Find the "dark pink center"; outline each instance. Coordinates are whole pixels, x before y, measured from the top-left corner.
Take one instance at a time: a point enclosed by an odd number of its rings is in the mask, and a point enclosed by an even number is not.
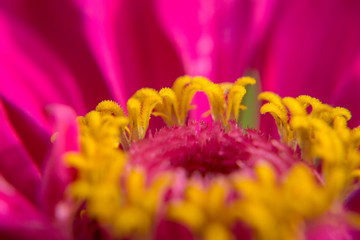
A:
[[[144,140],[133,143],[130,150],[131,164],[144,166],[149,174],[176,168],[183,168],[189,176],[197,172],[204,176],[208,174],[228,174],[237,170],[247,168],[253,168],[257,161],[266,161],[273,165],[275,169],[281,173],[287,170],[292,164],[298,160],[294,152],[290,149],[276,140],[270,141],[257,131],[253,130],[249,130],[245,131],[233,124],[225,129],[218,124],[209,125],[203,122],[196,123],[191,121],[188,126],[180,127],[167,127],[163,128],[154,135]]]

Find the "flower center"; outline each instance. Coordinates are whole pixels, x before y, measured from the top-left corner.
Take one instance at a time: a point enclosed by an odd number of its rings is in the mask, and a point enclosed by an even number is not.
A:
[[[259,131],[250,130],[246,132],[234,124],[228,125],[225,130],[220,124],[215,123],[211,126],[203,122],[190,122],[188,126],[176,127],[165,127],[151,137],[137,142],[132,145],[130,151],[130,163],[144,167],[149,174],[153,175],[165,170],[182,169],[190,176],[197,173],[203,176],[215,174],[227,174],[239,170],[249,170],[253,168],[258,161],[266,161],[271,163],[280,173],[286,171],[294,162],[298,161],[293,151],[275,140],[270,141],[261,135]]]
[[[184,76],[177,79],[172,88],[164,88],[159,91],[152,89],[140,89],[127,101],[127,112],[116,103],[111,101],[101,102],[94,111],[79,119],[81,152],[66,154],[67,163],[78,170],[78,176],[68,189],[72,197],[86,203],[85,214],[96,221],[118,239],[143,239],[157,231],[160,219],[170,220],[185,225],[194,235],[196,239],[231,239],[235,233],[231,230],[236,222],[243,222],[251,228],[257,239],[294,239],[309,221],[323,215],[330,206],[337,206],[335,201],[346,196],[348,187],[360,176],[359,170],[360,156],[359,152],[360,128],[349,129],[346,122],[352,117],[348,110],[323,104],[318,100],[305,95],[295,98],[281,97],[271,92],[262,92],[258,98],[268,102],[261,107],[260,112],[272,114],[278,127],[281,141],[267,138],[257,131],[238,128],[234,122],[239,122],[239,110],[247,109],[241,103],[246,91],[245,85],[255,84],[255,80],[248,77],[241,78],[233,84],[215,84],[204,78]],[[195,107],[191,105],[193,96],[200,91],[208,96],[213,124],[190,122],[187,126],[188,112]],[[168,126],[153,135],[145,137],[151,115],[161,117]],[[322,167],[316,172],[312,167],[318,163]],[[291,149],[297,149],[303,160]]]

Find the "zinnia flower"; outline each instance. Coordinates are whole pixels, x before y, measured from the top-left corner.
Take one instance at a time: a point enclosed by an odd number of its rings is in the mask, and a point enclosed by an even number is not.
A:
[[[70,218],[83,224],[88,214],[81,213],[84,218],[71,218],[73,203],[63,196],[67,184],[77,176],[64,166],[61,155],[65,152],[79,149],[77,138],[77,124],[73,119],[75,115],[83,115],[103,99],[115,99],[124,106],[125,100],[141,87],[150,86],[158,89],[162,86],[168,86],[173,79],[184,73],[205,75],[216,82],[231,81],[242,74],[250,64],[255,52],[260,53],[260,75],[266,90],[274,89],[282,95],[304,94],[311,84],[306,84],[293,88],[283,85],[290,77],[299,75],[290,67],[282,68],[284,62],[293,62],[292,51],[271,45],[282,46],[282,41],[292,27],[291,19],[303,19],[301,15],[288,14],[282,15],[290,5],[279,7],[275,1],[263,1],[267,7],[262,7],[262,1],[227,1],[224,5],[217,2],[202,4],[196,1],[183,2],[184,5],[173,5],[166,1],[151,2],[147,1],[64,1],[60,2],[15,0],[0,2],[1,59],[0,120],[2,145],[0,167],[2,177],[1,181],[2,219],[0,226],[2,235],[9,238],[62,238],[57,231],[60,227],[65,236],[73,235]],[[320,45],[335,36],[343,36],[337,33],[346,25],[350,36],[339,45],[348,47],[351,51],[332,47],[328,57],[323,51],[306,55],[300,63],[309,63],[310,71],[298,70],[307,75],[298,78],[297,85],[304,81],[314,83],[313,79],[321,79],[311,93],[323,100],[356,109],[357,95],[358,64],[354,63],[357,52],[357,2],[337,1],[325,4],[331,9],[341,9],[345,6],[352,10],[350,15],[345,11],[320,11],[318,16],[335,16],[340,27],[325,29]],[[229,123],[227,129],[221,124],[211,126],[212,132],[198,130],[210,128],[200,122],[198,127],[191,126],[180,133],[187,137],[196,136],[198,131],[202,133],[199,141],[218,132],[221,145],[237,128]],[[113,233],[107,223],[91,216],[88,223],[78,235],[90,233],[89,226],[97,233]],[[275,156],[271,147],[265,156],[274,156],[270,159],[265,158],[279,175],[291,165],[282,162],[293,158]],[[53,145],[49,141],[53,128],[44,114],[44,106],[50,103],[61,103],[71,106],[76,112],[66,107],[53,105],[47,109],[55,118],[55,127],[58,134]],[[253,141],[257,136],[248,131],[242,135],[232,136],[234,141],[241,139],[255,146],[263,141]],[[258,229],[246,221],[240,219],[232,233],[244,229]],[[136,152],[137,146],[123,140],[123,148],[136,156],[142,155],[140,150]],[[192,237],[192,228],[183,222],[175,226],[182,229],[179,234]],[[123,132],[120,136],[135,140],[143,137],[140,131]],[[179,21],[189,9],[201,9],[199,16],[191,15],[188,21]],[[259,161],[247,158],[241,169],[253,169]],[[320,29],[313,26],[334,26],[321,23],[312,25],[309,18],[309,33]],[[316,233],[330,230],[325,224],[314,228]],[[279,51],[276,55],[259,52],[265,42],[266,52]],[[272,74],[271,69],[287,70],[286,74]],[[166,119],[167,124],[186,125],[185,121],[170,123],[175,120]],[[328,64],[335,73],[320,77],[328,68]],[[145,164],[145,175],[153,170],[137,157],[140,163]],[[174,219],[166,220],[165,227],[174,226]],[[195,168],[193,176],[203,175],[204,171]],[[283,141],[287,143],[286,130],[281,130]],[[317,55],[316,67],[308,61]],[[221,167],[211,162],[206,166],[214,169]],[[186,164],[193,168],[193,162],[181,162],[177,165]],[[336,90],[336,94],[322,95],[330,90]],[[355,191],[348,206],[356,205],[351,200],[357,196]],[[225,167],[221,173],[234,174]],[[288,156],[288,148],[278,154]],[[237,162],[233,154],[229,166]],[[311,40],[308,44],[304,41],[304,49],[311,45]],[[319,69],[316,75],[311,72],[314,68]],[[198,231],[195,235],[201,236],[206,233]],[[338,84],[323,84],[329,80]],[[172,135],[164,129],[162,135]],[[356,122],[357,111],[352,111]],[[291,26],[283,28],[281,22]],[[203,147],[197,144],[192,150]],[[322,170],[321,163],[315,169]],[[244,150],[250,151],[245,143]],[[326,17],[318,17],[326,22]],[[277,64],[275,69],[270,64]],[[129,127],[135,129],[137,124]],[[285,20],[277,20],[279,16]],[[220,173],[212,170],[215,175]]]
[[[75,238],[86,236],[129,239],[328,239],[335,236],[339,239],[350,238],[358,225],[358,214],[343,205],[350,193],[355,189],[360,161],[359,143],[360,135],[359,129],[348,129],[347,122],[352,116],[347,109],[327,105],[314,98],[304,95],[294,98],[282,98],[271,92],[262,92],[258,97],[269,102],[262,106],[261,113],[272,113],[278,127],[281,141],[267,138],[255,130],[241,128],[237,125],[239,109],[247,109],[240,103],[246,92],[246,85],[255,84],[255,80],[249,77],[241,78],[233,84],[215,84],[204,78],[184,76],[177,79],[172,88],[164,88],[159,91],[145,88],[138,91],[127,101],[127,114],[113,101],[103,101],[91,112],[79,119],[81,148],[80,152],[67,153],[66,162],[77,170],[76,179],[71,183],[68,193],[74,198],[76,207],[72,219]],[[208,97],[211,108],[210,112],[214,121],[211,125],[203,122],[186,122],[191,101],[197,91],[203,91]],[[146,135],[151,115],[160,116],[168,126],[152,134]]]

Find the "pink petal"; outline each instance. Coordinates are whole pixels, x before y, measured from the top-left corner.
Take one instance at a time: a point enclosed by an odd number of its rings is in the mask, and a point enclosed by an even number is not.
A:
[[[2,67],[0,71],[2,78],[0,92],[0,96],[19,108],[26,109],[27,114],[49,130],[44,113],[44,106],[50,103],[63,103],[73,106],[79,112],[84,113],[85,109],[79,87],[74,78],[62,61],[48,46],[45,42],[30,29],[16,19],[6,13],[0,12],[0,33],[2,37],[0,40],[0,62]]]
[[[217,1],[219,0],[205,1],[200,0],[194,1],[189,0],[181,1],[175,1],[157,0],[157,8],[164,27],[175,45],[183,60],[186,74],[195,75],[201,75],[209,78],[215,82],[219,82],[234,81],[243,74],[245,68],[248,63],[249,53],[252,47],[250,31],[251,31],[253,3],[249,0],[235,1]]]
[[[42,125],[30,116],[26,111],[26,109],[21,109],[20,110],[18,106],[14,106],[13,103],[10,103],[5,99],[3,103],[8,117],[9,118],[9,122],[16,133],[19,137],[26,150],[34,161],[40,168],[50,145],[50,134],[47,129],[47,126]]]
[[[155,237],[156,240],[165,240],[169,239],[178,240],[193,240],[195,239],[193,235],[190,230],[186,227],[178,223],[167,220],[163,219],[165,220],[161,220],[156,230]]]
[[[253,232],[250,228],[250,227],[245,224],[241,222],[236,222],[232,228],[233,234],[235,235],[235,239],[238,240],[250,240],[254,238],[252,238]]]
[[[261,77],[263,84],[265,90],[271,90],[276,92],[283,96],[296,96],[302,94],[307,94],[316,97],[325,102],[330,102],[333,95],[339,82],[343,80],[344,76],[352,66],[358,55],[360,50],[360,30],[359,26],[360,18],[360,1],[351,1],[335,0],[331,1],[313,0],[292,0],[290,1],[278,1],[277,6],[278,10],[276,15],[272,19],[267,37],[264,43],[264,49],[262,57],[264,64],[261,69]]]
[[[0,137],[1,141],[0,150],[0,174],[21,193],[31,201],[34,202],[36,201],[37,193],[38,188],[40,184],[40,176],[39,171],[36,165],[32,160],[15,131],[14,130],[5,113],[5,111],[0,100]]]
[[[360,214],[360,189],[356,189],[349,195],[344,204],[346,209],[356,213]]]
[[[347,108],[351,111],[352,117],[348,124],[352,127],[356,127],[360,125],[360,110],[359,106],[360,98],[359,91],[360,93],[360,54],[358,59],[349,75],[345,77],[343,81],[339,82],[332,100],[333,104]]]
[[[86,32],[93,52],[97,59],[98,64],[101,68],[105,79],[114,87],[112,90],[114,94],[122,103],[137,90],[142,87],[151,87],[157,89],[161,87],[170,86],[177,77],[183,74],[182,65],[171,43],[162,29],[156,14],[153,2],[145,0],[124,1],[93,1],[79,0],[79,9],[84,15],[84,20]]]
[[[353,239],[350,232],[349,226],[346,225],[345,220],[338,217],[332,216],[331,218],[325,219],[321,222],[317,223],[314,225],[309,227],[308,231],[307,229],[305,240],[349,240]],[[337,219],[334,218],[339,218]]]
[[[69,168],[65,166],[64,153],[71,151],[79,151],[79,139],[78,126],[76,118],[76,115],[72,109],[66,106],[58,105],[53,105],[49,110],[52,115],[54,124],[54,128],[57,133],[56,140],[54,143],[44,168],[43,173],[43,177],[41,193],[41,205],[43,209],[49,216],[53,216],[56,218],[62,218],[64,212],[58,212],[56,208],[57,205],[60,201],[65,200],[64,193],[67,186],[73,178],[73,175]],[[65,210],[67,209],[61,208]]]
[[[167,32],[181,57],[184,64],[185,73],[192,76],[199,75],[206,77],[215,82],[234,82],[237,78],[241,77],[249,64],[250,59],[254,46],[253,36],[251,27],[253,23],[253,13],[254,1],[249,0],[233,1],[229,1],[213,0],[209,1],[201,0],[179,0],[175,1],[157,0],[157,8],[162,25]],[[195,100],[197,107],[193,114],[195,119],[200,119],[202,114],[207,111],[206,104],[207,100],[196,96]]]
[[[2,1],[0,5],[3,12],[2,22],[7,23],[1,28],[7,30],[2,35],[6,44],[1,43],[9,53],[0,59],[7,59],[10,70],[11,76],[19,81],[25,78],[25,83],[15,85],[22,89],[31,86],[34,95],[34,89],[47,96],[55,95],[52,100],[57,96],[61,96],[63,101],[46,101],[46,103],[61,103],[68,104],[81,114],[94,108],[98,102],[110,98],[109,91],[107,86],[88,46],[83,27],[82,16],[73,1],[61,1],[35,0],[30,2],[26,0],[16,0],[12,1]],[[18,73],[14,74],[16,68]],[[16,93],[21,91],[12,91]]]
[[[50,239],[59,240],[64,239],[60,232],[56,231],[47,219],[43,216],[25,199],[3,179],[0,174],[0,239],[19,240],[32,239],[45,240]]]

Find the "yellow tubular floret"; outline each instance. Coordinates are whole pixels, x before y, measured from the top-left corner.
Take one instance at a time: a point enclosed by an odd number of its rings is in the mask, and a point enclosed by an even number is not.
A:
[[[95,110],[102,113],[107,113],[112,114],[116,116],[126,116],[123,110],[116,102],[107,100],[105,101],[103,101],[98,104]]]
[[[316,111],[322,104],[318,99],[305,95],[301,95],[296,98],[299,102],[300,103],[304,106],[305,110],[309,105],[312,107],[312,111]]]
[[[222,179],[219,178],[211,182],[210,186],[206,187],[190,182],[185,191],[185,199],[181,200],[175,200],[171,201],[167,211],[167,214],[170,219],[178,221],[186,226],[193,231],[196,235],[201,236],[205,239],[213,239],[210,233],[214,233],[217,232],[222,239],[232,239],[232,234],[229,230],[228,219],[226,214],[227,210],[226,198],[228,194],[228,187]]]
[[[339,116],[344,117],[348,122],[351,118],[351,113],[348,109],[340,107],[337,107],[333,109],[333,120],[334,118]]]
[[[274,104],[280,107],[280,108],[284,108],[283,103],[282,105],[282,100],[280,96],[272,92],[263,92],[259,94],[258,99],[261,100],[269,102]]]
[[[246,92],[246,91],[245,87],[237,85],[236,85],[231,88],[229,93],[228,96],[228,103],[226,117],[227,120],[236,120],[237,123],[239,116],[239,110],[242,109],[246,109],[246,107],[242,105],[241,104],[243,98]]]
[[[282,106],[280,106],[271,102],[263,105],[260,109],[260,113],[262,114],[269,113],[272,115],[275,120],[276,124],[278,128],[279,135],[281,140],[286,143],[289,143],[292,138],[292,133],[290,130],[288,123],[288,115],[286,109]]]
[[[211,223],[206,228],[203,235],[204,240],[229,240],[233,239],[233,237],[231,233],[227,227],[219,223]]]
[[[227,95],[232,87],[233,87],[234,83],[224,82],[223,83],[219,83],[219,84],[223,91],[225,95]]]
[[[194,107],[190,106],[193,97],[195,93],[196,92],[193,92],[185,91],[187,87],[191,83],[192,79],[192,78],[188,76],[184,76],[176,79],[174,83],[172,88],[178,100],[179,104],[178,110],[179,108],[180,125],[184,125],[186,120],[187,115],[189,110],[193,108]]]
[[[268,113],[272,114],[275,119],[278,126],[282,126],[287,125],[288,120],[288,116],[286,111],[282,108],[273,103],[266,103],[261,107],[260,112],[262,114]]]
[[[209,100],[212,116],[214,120],[214,121],[218,122],[225,123],[224,115],[225,111],[225,96],[223,90],[220,86],[220,85],[214,83],[205,78],[199,77],[194,77],[193,80],[193,84],[198,87],[199,91],[201,91],[205,92]]]
[[[268,103],[266,103],[260,108],[260,112],[261,114],[270,113],[274,118],[277,125],[279,134],[282,141],[290,145],[293,138],[293,134],[289,126],[288,122],[289,120],[288,115],[288,111],[287,111],[285,106],[282,101],[281,97],[274,93],[270,92],[264,92],[259,94],[258,98],[259,100],[268,101]]]
[[[129,119],[126,116],[123,110],[116,102],[112,101],[103,101],[97,105],[96,110],[98,112],[102,115],[111,115],[115,117],[114,122],[118,126],[120,131],[119,135],[119,139],[121,144],[124,149],[128,149],[129,147],[130,142],[129,141],[129,137],[126,130],[129,123]]]
[[[201,77],[194,77],[184,76],[186,77],[181,77],[176,80],[173,86],[174,92],[178,99],[179,103],[179,109],[180,123],[181,125],[185,124],[187,116],[189,110],[192,109],[191,102],[196,92],[203,92],[207,95],[211,108],[211,113],[214,121],[225,123],[225,117],[224,119],[225,109],[225,100],[224,89],[219,85],[212,82],[205,78]]]
[[[130,128],[131,132],[130,139],[133,140],[141,139],[140,135],[141,137],[145,135],[144,127],[143,129],[143,125],[141,122],[141,116],[140,118],[141,110],[141,104],[139,100],[134,98],[130,98],[127,102],[127,108],[128,114],[130,121]]]
[[[183,97],[183,91],[188,84],[192,81],[192,78],[189,76],[183,76],[178,78],[177,78],[174,83],[172,89],[174,90],[175,94],[179,100],[180,99]]]
[[[164,193],[164,189],[169,185],[170,181],[169,176],[165,175],[159,176],[151,182],[148,188],[145,183],[146,179],[145,180],[146,175],[143,170],[136,168],[130,171],[126,178],[125,185],[127,194],[122,201],[123,201],[118,211],[113,213],[115,216],[115,221],[112,223],[117,235],[121,237],[136,235],[144,237],[150,230],[155,221],[154,214],[156,213],[157,209],[161,202],[161,199]]]
[[[283,104],[288,108],[291,115],[292,116],[305,116],[307,113],[303,106],[294,98],[288,97],[286,97],[282,99]]]
[[[162,103],[157,105],[155,109],[157,111],[152,114],[156,116],[161,116],[167,125],[171,126],[180,124],[179,105],[179,103],[175,93],[172,89],[168,88],[164,88],[159,91],[159,95],[160,95],[162,99]]]
[[[298,239],[299,235],[306,220],[315,218],[321,216],[328,208],[332,201],[326,188],[318,184],[311,172],[304,164],[296,164],[285,177],[279,178],[270,165],[263,163],[259,163],[256,167],[257,179],[251,179],[245,178],[236,180],[235,183],[240,194],[244,196],[234,202],[231,208],[234,213],[234,217],[248,224],[255,232],[257,239],[270,239],[277,240]]]
[[[162,99],[158,92],[152,89],[145,88],[139,90],[128,100],[127,105],[128,112],[130,121],[130,129],[132,133],[131,140],[136,140],[144,138],[149,125],[149,123],[152,112],[157,105],[162,103]]]
[[[244,77],[237,80],[234,85],[230,86],[228,86],[229,88],[227,99],[226,120],[226,121],[231,120],[236,120],[237,123],[239,119],[239,110],[245,110],[247,106],[241,105],[241,103],[246,93],[246,89],[245,86],[250,84],[251,85],[256,84],[256,80],[250,77]]]
[[[239,85],[243,86],[252,85],[256,84],[256,80],[254,78],[247,76],[245,77],[239,78],[235,83],[235,85]]]

